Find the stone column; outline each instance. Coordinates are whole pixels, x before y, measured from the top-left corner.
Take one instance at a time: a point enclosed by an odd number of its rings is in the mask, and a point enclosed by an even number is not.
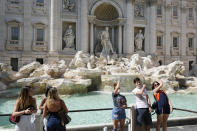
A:
[[[94,54],[94,22],[95,16],[88,16],[88,17],[90,24],[90,53],[93,54]]]
[[[24,42],[23,40],[24,50],[26,53],[27,51],[29,55],[29,51],[31,51],[32,44],[33,34],[32,21],[31,23],[32,17],[31,18],[32,6],[32,0],[24,0]],[[23,32],[20,32],[20,36],[21,35]]]
[[[81,0],[81,15],[80,13],[81,17],[81,27],[80,31],[81,29],[80,39],[81,39],[80,44],[81,46],[80,45],[80,50],[85,51],[83,52],[87,52],[89,51],[88,40],[88,8],[87,4],[88,6],[87,0]]]
[[[7,39],[6,37],[8,32],[6,31],[7,29],[5,28],[7,28],[5,20],[5,11],[6,7],[5,4],[6,6],[6,1],[5,0],[1,0],[0,3],[0,26],[1,24],[0,29],[0,51],[6,50],[5,49],[6,38]],[[2,57],[1,60],[0,61],[2,61]]]
[[[123,53],[126,54],[130,54],[134,53],[134,29],[133,25],[134,19],[134,0],[127,0],[126,9],[127,7],[126,12],[127,10],[126,14],[127,12],[127,18],[125,26],[125,33],[124,38],[125,40],[123,44]]]
[[[186,32],[186,27],[187,29],[186,24],[187,17],[186,8],[184,7],[182,7],[180,13],[181,11],[180,15],[179,20],[180,18],[181,30],[179,42],[179,55],[181,56],[185,56],[186,54],[186,50],[188,46]]]
[[[170,33],[171,33],[169,28],[171,21],[171,16],[170,7],[167,5],[165,5],[165,32],[163,46],[165,46],[165,56],[167,60],[169,58],[171,54],[170,55],[171,45],[171,37]],[[165,64],[168,64],[166,62],[168,61],[164,61]]]
[[[114,34],[114,27],[112,27],[112,42],[114,45],[114,37],[115,39]]]
[[[59,0],[51,0],[50,11],[50,41],[49,52],[57,52],[60,47],[61,39],[62,41],[61,28],[62,24],[61,19],[61,7],[62,9],[61,1]]]
[[[94,33],[93,26],[94,26],[93,23],[90,23],[90,53],[93,54],[94,52],[94,36],[93,31]]]
[[[49,50],[48,63],[53,63],[53,62],[58,60],[58,48],[60,51],[62,47],[61,46],[62,35],[61,33],[62,25],[61,16],[62,2],[59,0],[50,0],[50,37]]]
[[[156,14],[155,10],[155,6],[156,8],[155,3],[156,2],[152,2],[150,6],[150,12],[149,16],[150,14],[149,20],[150,34],[149,33],[150,38],[149,47],[149,53],[154,54],[156,51],[156,26],[155,28],[156,25],[155,12]]]
[[[122,53],[122,25],[120,23],[118,30],[118,54],[121,55]]]

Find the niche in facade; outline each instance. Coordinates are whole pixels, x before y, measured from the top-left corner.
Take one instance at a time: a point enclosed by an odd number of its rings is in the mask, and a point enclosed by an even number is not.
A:
[[[68,53],[69,52],[75,51],[76,49],[76,23],[70,22],[63,22],[62,25],[62,50]]]
[[[144,34],[145,30],[143,27],[135,27],[134,30],[134,48],[135,52],[141,51],[145,51],[145,36],[144,38],[145,34],[144,36],[145,32]]]

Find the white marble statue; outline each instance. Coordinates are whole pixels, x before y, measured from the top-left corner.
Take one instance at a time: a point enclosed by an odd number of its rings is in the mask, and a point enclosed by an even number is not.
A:
[[[153,65],[152,56],[150,55],[146,56],[148,57],[143,57],[143,70],[145,71],[150,68],[152,68],[154,64]]]
[[[142,72],[142,68],[143,62],[142,58],[138,55],[140,54],[135,54],[133,55],[132,55],[130,59],[129,66],[131,70],[131,71],[136,72]]]
[[[139,32],[135,37],[135,49],[138,50],[142,50],[142,46],[144,38],[143,33],[142,35],[142,30],[139,30]]]
[[[6,65],[0,62],[0,86],[0,90],[5,89],[7,85],[3,85],[2,83],[5,79],[7,84],[12,81],[16,81],[16,85],[28,85],[32,84],[33,86],[37,87],[36,92],[41,93],[43,92],[43,88],[39,88],[46,85],[50,85],[59,88],[58,90],[65,91],[60,93],[69,94],[70,89],[74,90],[79,91],[78,89],[82,87],[86,89],[91,83],[91,79],[99,83],[102,83],[102,88],[107,88],[112,85],[107,84],[109,83],[113,83],[116,79],[120,79],[124,80],[123,85],[125,87],[129,87],[128,90],[135,85],[131,81],[134,77],[139,77],[150,86],[153,81],[160,79],[165,82],[163,90],[170,90],[167,92],[177,92],[173,89],[178,87],[179,83],[176,78],[182,79],[186,82],[183,83],[185,87],[188,87],[188,90],[183,92],[191,92],[197,89],[197,77],[187,77],[183,76],[185,68],[183,61],[175,61],[171,64],[154,67],[154,56],[141,57],[139,54],[133,54],[130,58],[122,57],[124,58],[115,59],[111,58],[112,64],[107,63],[107,61],[104,57],[100,58],[82,51],[78,51],[68,66],[66,65],[66,61],[62,60],[49,64],[45,64],[41,65],[37,62],[33,62],[20,68],[19,72],[15,73],[23,74],[17,77],[8,71],[3,69]],[[101,78],[101,80],[98,80],[98,77]],[[5,76],[6,71],[8,75]],[[9,80],[8,82],[7,78],[11,80]],[[15,78],[11,79],[10,78]]]
[[[107,26],[103,32],[102,30],[101,37],[101,41],[102,49],[101,56],[106,57],[107,57],[108,62],[109,60],[110,53],[114,53],[114,52],[111,41],[110,42],[109,29]]]
[[[74,42],[75,37],[74,32],[72,28],[72,24],[71,26],[70,24],[64,35],[63,39],[66,45],[65,48],[74,48],[75,47]]]

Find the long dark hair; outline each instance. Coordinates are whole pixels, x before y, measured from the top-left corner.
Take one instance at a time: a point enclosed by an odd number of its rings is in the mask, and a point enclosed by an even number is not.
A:
[[[19,110],[23,110],[27,108],[28,106],[33,104],[33,97],[31,96],[29,96],[29,92],[32,87],[30,86],[24,86],[26,87],[22,87],[21,91],[17,100],[18,100],[19,106]]]
[[[46,98],[48,95],[49,90],[53,87],[49,86],[48,86],[45,93]]]

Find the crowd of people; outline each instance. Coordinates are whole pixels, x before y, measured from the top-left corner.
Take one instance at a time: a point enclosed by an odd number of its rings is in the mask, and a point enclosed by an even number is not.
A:
[[[161,123],[163,126],[163,131],[166,131],[167,122],[169,115],[172,111],[172,105],[166,93],[161,89],[163,85],[162,81],[158,82],[157,81],[153,82],[152,87],[153,94],[155,101],[151,106],[151,102],[147,92],[146,85],[141,83],[141,81],[139,78],[135,78],[133,83],[137,86],[133,89],[132,93],[135,95],[136,99],[136,126],[137,124],[136,131],[142,131],[142,126],[144,123],[146,131],[150,131],[150,127],[152,123],[151,113],[154,109],[157,115],[157,120],[156,131],[160,131]],[[60,116],[58,112],[63,111],[68,114],[68,109],[66,105],[63,100],[59,97],[58,93],[57,88],[53,87],[47,87],[44,100],[43,98],[40,104],[39,108],[43,117],[43,125],[44,123],[43,131],[67,131],[64,122],[63,124]],[[35,131],[35,126],[34,122],[36,116],[32,117],[33,114],[37,112],[36,100],[33,95],[32,87],[28,86],[24,86],[26,87],[22,87],[21,91],[17,99],[12,115],[16,117],[20,115],[20,120],[15,126],[15,131]],[[118,80],[117,83],[114,83],[114,89],[112,93],[113,104],[114,106],[112,112],[113,127],[113,131],[117,131],[119,124],[121,129],[119,130],[124,131],[124,128],[126,116],[125,110],[127,107],[127,101],[124,95],[120,94],[120,80]]]

